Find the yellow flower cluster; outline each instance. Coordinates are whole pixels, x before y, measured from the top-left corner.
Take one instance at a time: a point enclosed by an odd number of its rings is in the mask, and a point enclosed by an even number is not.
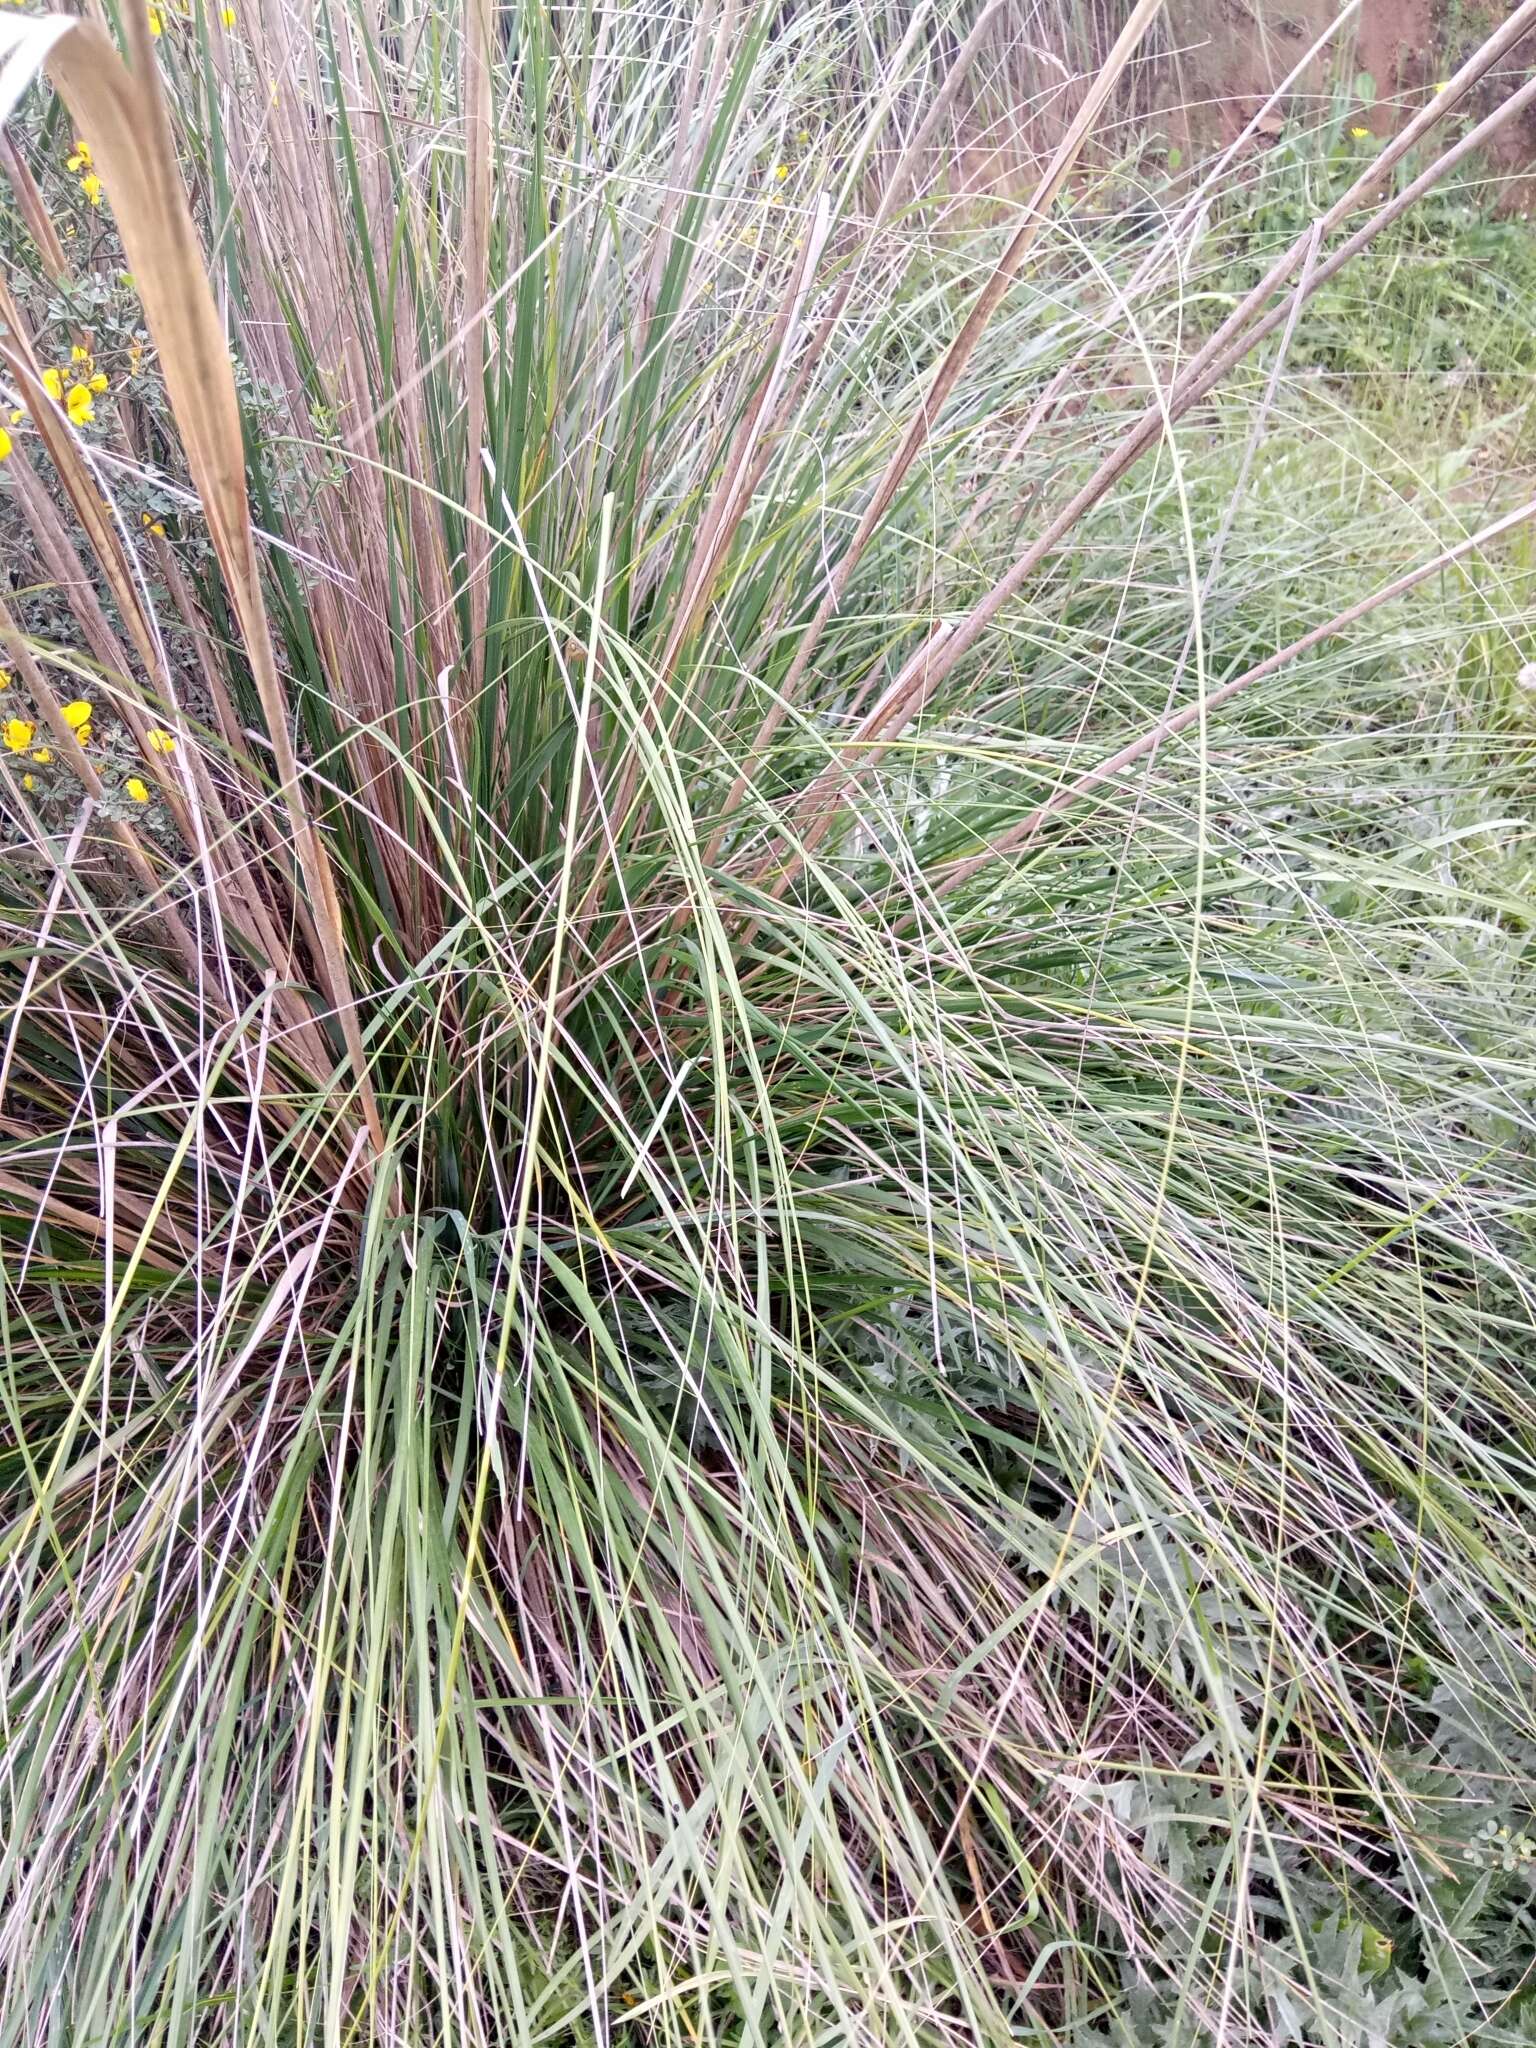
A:
[[[28,754],[33,762],[46,766],[52,759],[52,750],[47,745],[35,746],[36,728],[34,721],[14,715],[7,718],[0,727],[0,743],[11,754]],[[60,708],[61,714],[81,745],[87,744],[91,737],[92,706],[87,700],[74,700]],[[11,679],[9,671],[0,670],[0,684],[9,684]]]
[[[46,745],[36,746],[37,730],[34,720],[13,714],[0,722],[0,747],[13,755],[26,757],[30,762],[45,766],[53,760],[52,750]],[[61,717],[81,746],[89,745],[92,737],[93,705],[86,699],[75,699],[60,707]],[[143,740],[150,753],[164,757],[174,754],[178,744],[175,734],[161,726],[148,727]],[[121,785],[126,796],[135,805],[148,805],[153,792],[141,775],[127,775]],[[36,788],[36,780],[29,770],[21,775],[22,788],[30,792]],[[11,686],[11,672],[0,667],[0,689]]]
[[[0,723],[0,743],[9,753],[21,755],[30,754],[31,761],[46,765],[52,758],[51,749],[46,746],[33,747],[36,735],[34,722],[17,716],[12,716]],[[11,671],[0,667],[0,688],[8,688],[13,680]],[[35,778],[29,770],[22,775],[22,786],[29,791],[35,787]]]
[[[107,376],[98,370],[89,351],[76,344],[71,351],[70,382],[64,394],[64,402],[72,422],[78,426],[94,420],[93,397],[104,394],[110,386]],[[56,399],[59,393],[50,391]]]
[[[169,9],[150,0],[147,6],[147,19],[149,31],[152,37],[159,38],[164,35]],[[231,29],[235,26],[236,11],[233,5],[224,5],[219,12],[224,28]]]
[[[78,428],[95,421],[94,399],[109,389],[109,380],[105,373],[97,370],[91,352],[79,345],[74,345],[68,370],[51,365],[41,372],[41,382],[49,397],[64,408],[72,424]],[[0,462],[12,453],[13,441],[8,429],[0,425]],[[24,407],[10,410],[9,426],[17,426],[24,416]]]
[[[92,152],[83,138],[76,138],[73,151],[67,159],[67,168],[77,175],[80,189],[93,206],[100,206],[103,195],[103,184],[93,165]]]

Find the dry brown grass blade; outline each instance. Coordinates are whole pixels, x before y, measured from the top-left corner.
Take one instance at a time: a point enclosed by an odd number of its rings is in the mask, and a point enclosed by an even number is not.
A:
[[[161,361],[166,387],[262,705],[305,886],[309,894],[322,950],[317,966],[342,1030],[375,1154],[383,1152],[384,1136],[366,1064],[347,965],[340,912],[330,865],[304,802],[289,727],[289,715],[266,616],[245,489],[243,442],[229,350],[213,299],[178,166],[155,66],[146,12],[127,10],[132,71],[100,29],[90,22],[48,23],[45,61],[98,166]]]
[[[489,541],[483,522],[484,480],[481,458],[485,408],[485,307],[489,298],[489,244],[493,135],[489,0],[464,0],[464,66],[465,218],[463,321],[466,391],[465,568],[471,619],[470,644],[464,651],[464,702],[477,701],[484,662],[484,639],[488,602],[487,566]]]
[[[0,130],[0,156],[16,196],[23,219],[50,275],[58,281],[70,275],[65,252],[45,207],[33,176],[9,134]]]
[[[38,1220],[56,1225],[71,1235],[93,1240],[109,1236],[117,1251],[129,1258],[137,1256],[142,1264],[172,1272],[177,1262],[174,1250],[156,1248],[152,1237],[139,1252],[140,1229],[115,1224],[110,1231],[103,1217],[68,1202],[0,1169],[0,1215],[28,1225]]]

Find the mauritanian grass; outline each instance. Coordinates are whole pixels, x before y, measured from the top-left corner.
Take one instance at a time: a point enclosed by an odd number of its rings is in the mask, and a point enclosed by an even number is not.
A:
[[[1112,120],[1158,7],[1133,5],[1102,78],[1079,82],[1034,195],[979,201],[948,179],[976,66],[1027,67],[1044,18],[1006,3],[905,8],[238,5],[2,21],[13,208],[5,232],[6,832],[0,1026],[0,2043],[1527,2043],[1536,2037],[1533,1318],[1532,764],[1536,756],[1528,398],[1536,258],[1479,184],[1485,147],[1533,96],[1519,63],[1532,0],[1380,143],[1292,80],[1274,153],[1239,146],[1113,218],[1156,155]],[[1393,318],[1367,336],[1352,291]]]

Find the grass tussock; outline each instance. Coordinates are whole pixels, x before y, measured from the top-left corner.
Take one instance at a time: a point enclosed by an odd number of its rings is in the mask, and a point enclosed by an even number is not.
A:
[[[1282,98],[1285,139],[1163,178],[1141,138],[1111,165],[1112,112],[1159,8],[1139,4],[1031,195],[979,203],[948,179],[974,69],[1030,44],[1011,8],[238,6],[128,9],[117,29],[0,16],[12,207],[1,229],[5,544],[0,1002],[0,2043],[1315,2044],[1536,2040],[1536,1668],[1531,787],[1536,754],[1529,405],[1536,261],[1480,182],[1483,146],[1524,109],[1526,4],[1384,141],[1352,131],[1351,102]]]

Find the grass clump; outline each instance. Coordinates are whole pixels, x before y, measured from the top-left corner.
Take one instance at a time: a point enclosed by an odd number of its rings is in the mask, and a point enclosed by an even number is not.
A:
[[[1530,2038],[1532,1105],[1530,560],[1513,479],[1474,495],[1304,354],[1310,294],[1351,232],[1392,233],[1406,182],[1458,144],[1458,105],[1536,9],[1522,8],[1267,284],[1211,315],[1202,288],[1260,245],[1283,194],[1221,183],[1152,242],[1094,241],[1050,205],[1080,161],[1070,134],[1031,208],[962,217],[920,171],[988,28],[975,11],[867,19],[835,10],[355,9],[128,18],[129,76],[94,29],[11,33],[64,92],[18,109],[3,356],[20,415],[0,482],[21,568],[7,597],[8,706],[57,756],[9,776],[0,1144],[3,1654],[0,2042],[1425,2042]],[[79,346],[109,379],[90,420],[61,421],[40,370]],[[1157,7],[1144,5],[1096,89],[1104,105]]]

